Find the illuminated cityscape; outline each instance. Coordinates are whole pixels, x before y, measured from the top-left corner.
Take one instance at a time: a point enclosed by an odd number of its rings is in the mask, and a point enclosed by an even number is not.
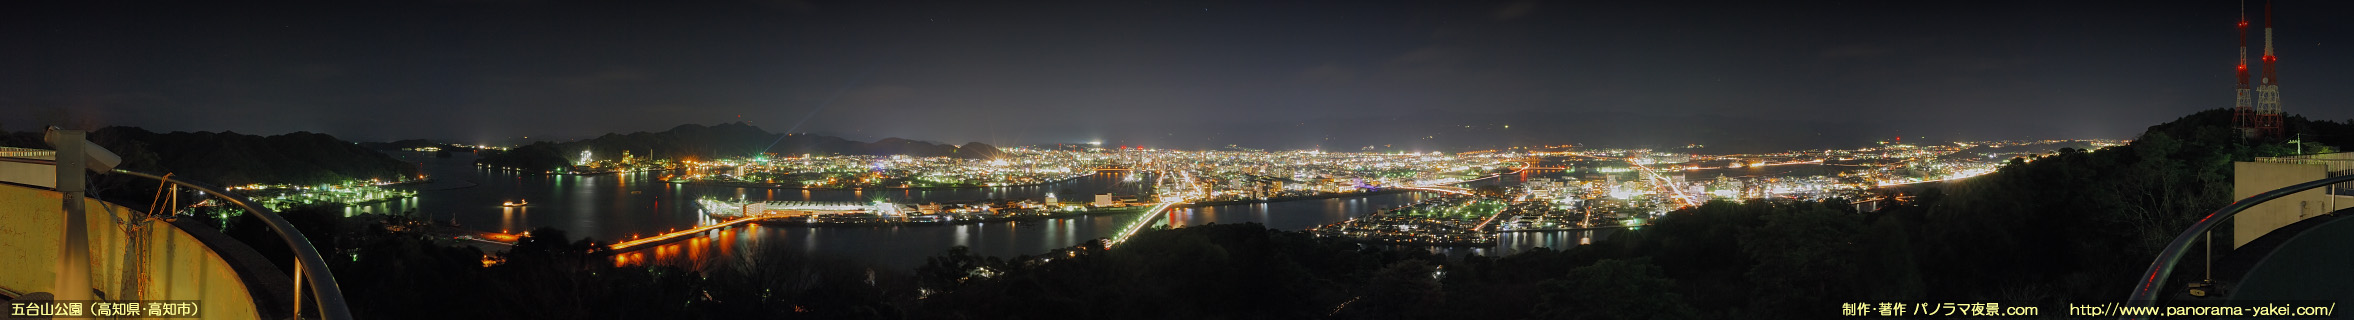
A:
[[[2354,98],[2354,46],[2327,42],[2354,22],[2354,2],[2302,1],[1336,1],[369,1],[267,5],[89,0],[0,2],[9,50],[0,50],[0,300],[12,318],[399,319],[1357,319],[2329,318],[2354,299],[2354,261],[2354,212],[2354,108],[2327,107]]]
[[[396,183],[380,181],[349,181],[338,184],[307,185],[259,184],[229,187],[229,191],[239,192],[271,208],[283,210],[298,206],[329,204],[362,204],[415,197],[418,193],[413,190],[396,189],[385,187]]]
[[[1146,206],[1194,206],[1320,198],[1397,191],[1435,191],[1451,195],[1384,210],[1379,214],[1313,228],[1320,235],[1384,243],[1490,246],[1496,232],[1570,231],[1643,226],[1674,210],[1712,201],[1742,202],[1759,199],[1819,201],[1834,199],[1871,204],[1891,200],[1871,191],[1893,187],[1966,178],[1989,173],[2011,161],[2024,161],[2054,154],[2063,146],[2104,148],[2128,142],[2097,139],[1959,142],[1922,146],[1890,142],[1867,148],[1746,154],[1708,154],[1684,150],[1547,148],[1456,153],[1382,153],[1302,151],[1192,151],[1139,148],[1006,148],[998,159],[892,156],[763,156],[695,161],[638,158],[625,152],[618,159],[598,160],[589,151],[572,167],[542,173],[571,175],[657,172],[668,183],[787,189],[901,189],[1018,187],[1066,181],[1105,172],[1153,173],[1152,194],[1047,194],[1042,198],[960,203],[830,203],[745,201],[738,199],[699,199],[697,203],[714,223],[648,237],[634,236],[618,248],[700,234],[711,228],[743,222],[817,226],[968,223],[1049,219],[1096,214],[1133,213]],[[1481,194],[1448,186],[1503,176],[1519,175],[1526,183]],[[1138,228],[1110,237],[1120,240]]]

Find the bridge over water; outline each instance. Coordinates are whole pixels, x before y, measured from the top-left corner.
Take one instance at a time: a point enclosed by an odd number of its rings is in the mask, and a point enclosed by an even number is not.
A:
[[[711,200],[699,200],[707,214],[718,222],[681,230],[676,230],[652,236],[634,238],[609,245],[610,249],[618,251],[649,244],[661,243],[697,235],[711,231],[761,220],[803,218],[818,214],[855,212],[876,214],[886,216],[902,216],[898,205],[884,202],[865,203],[847,202],[783,201],[756,202],[740,204],[727,203]]]

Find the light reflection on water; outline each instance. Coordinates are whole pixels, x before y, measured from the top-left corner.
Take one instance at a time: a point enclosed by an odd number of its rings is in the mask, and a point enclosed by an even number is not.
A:
[[[693,207],[695,197],[711,195],[780,201],[871,201],[878,198],[897,203],[960,202],[997,198],[1036,199],[1051,191],[1067,201],[1083,201],[1091,194],[1107,192],[1130,196],[1140,193],[1151,179],[1126,179],[1126,172],[1109,172],[1053,184],[1002,188],[838,190],[762,189],[673,184],[661,180],[664,173],[648,172],[583,176],[533,175],[476,167],[468,153],[441,160],[422,153],[398,153],[405,160],[424,161],[428,172],[439,181],[424,185],[418,198],[353,207],[357,212],[413,212],[428,219],[455,220],[466,228],[485,231],[521,232],[543,226],[564,229],[572,238],[591,237],[605,242],[687,228],[712,221]],[[953,225],[921,225],[819,228],[773,225],[748,225],[709,231],[705,236],[636,249],[615,256],[615,263],[679,262],[746,261],[739,253],[760,252],[764,246],[802,254],[898,267],[913,267],[953,246],[967,246],[976,254],[1006,257],[1042,253],[1109,236],[1143,214],[1125,213],[1044,220]],[[1167,216],[1175,226],[1254,222],[1276,229],[1297,230],[1340,221],[1424,199],[1422,193],[1398,193],[1367,196],[1173,209]],[[1499,238],[1510,253],[1538,246],[1565,248],[1578,242],[1575,236],[1543,236],[1523,234]],[[529,201],[528,207],[503,207],[506,201]]]

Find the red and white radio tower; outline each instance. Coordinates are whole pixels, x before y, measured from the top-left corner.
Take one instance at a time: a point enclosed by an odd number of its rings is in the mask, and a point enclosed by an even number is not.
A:
[[[2271,14],[2271,2],[2267,1],[2265,11],[2266,21],[2264,51],[2262,58],[2263,66],[2263,77],[2255,90],[2257,94],[2257,103],[2254,109],[2254,129],[2260,137],[2280,137],[2282,132],[2282,111],[2279,98],[2279,89],[2276,77],[2277,59],[2273,51],[2273,18]]]
[[[2244,4],[2243,2],[2241,18],[2237,25],[2237,29],[2239,37],[2239,58],[2236,73],[2237,84],[2235,88],[2236,97],[2234,110],[2233,126],[2241,131],[2242,137],[2254,137],[2257,133],[2251,93],[2249,67],[2247,61],[2247,28],[2249,24],[2245,16]]]

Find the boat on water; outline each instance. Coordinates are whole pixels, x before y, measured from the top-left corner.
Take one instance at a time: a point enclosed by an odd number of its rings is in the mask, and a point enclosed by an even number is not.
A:
[[[502,205],[504,207],[522,207],[528,205],[528,200],[522,200],[518,202],[503,202]]]

